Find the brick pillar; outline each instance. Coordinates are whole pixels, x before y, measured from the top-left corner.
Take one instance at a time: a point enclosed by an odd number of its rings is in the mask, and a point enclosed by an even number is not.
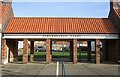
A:
[[[100,40],[98,39],[96,39],[96,64],[100,64]]]
[[[51,62],[51,58],[50,53],[51,55],[50,50],[51,50],[50,47],[51,40],[49,39],[47,39],[46,42],[46,63],[50,63]]]
[[[24,45],[23,50],[23,63],[26,64],[28,63],[28,39],[24,39],[23,42],[23,47]]]
[[[6,60],[7,56],[7,50],[6,39],[2,39],[2,61],[3,65]]]
[[[34,62],[34,41],[31,41],[30,52],[30,62]]]
[[[73,62],[73,41],[70,41],[70,61]]]
[[[91,61],[91,41],[87,41],[88,45],[87,53],[88,55],[87,60],[90,61]]]
[[[73,39],[73,63],[76,64],[77,64],[77,39]]]
[[[50,61],[52,61],[52,41],[50,41]]]

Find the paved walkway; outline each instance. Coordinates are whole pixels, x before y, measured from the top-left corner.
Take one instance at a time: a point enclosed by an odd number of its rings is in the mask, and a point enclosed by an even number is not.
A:
[[[118,77],[113,75],[118,75],[118,65],[114,64],[98,64],[82,63],[74,64],[70,63],[66,62],[68,63],[65,63],[65,67],[66,75],[71,77],[70,75],[74,76],[73,77],[77,76],[80,77],[80,75],[83,77],[87,76],[91,77],[93,76],[97,77],[95,76],[100,77]],[[57,77],[56,76],[56,71],[57,63],[52,63],[48,64],[42,63],[43,64],[37,63],[21,64],[16,64],[8,63],[10,64],[3,65],[2,68],[2,74],[5,75],[9,75],[9,76],[10,77],[10,75],[36,75],[36,76],[38,75],[46,75],[44,76],[49,75]],[[63,74],[62,73],[61,71],[62,69],[61,70],[61,66],[62,68],[61,63],[59,63],[59,75]],[[84,76],[82,76],[83,74]],[[32,76],[34,77],[36,77],[34,76]],[[113,76],[110,76],[111,75]]]

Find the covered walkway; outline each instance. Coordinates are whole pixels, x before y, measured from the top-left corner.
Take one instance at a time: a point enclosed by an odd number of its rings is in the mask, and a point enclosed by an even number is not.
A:
[[[0,6],[2,7],[0,10],[1,11],[0,18],[2,18],[2,21],[0,21],[0,41],[2,41],[0,48],[2,49],[1,53],[2,63],[5,64],[9,62],[13,62],[18,60],[18,41],[23,41],[23,46],[24,44],[22,58],[22,63],[27,64],[29,61],[30,60],[30,62],[34,62],[34,41],[46,41],[46,63],[50,63],[52,60],[52,41],[66,41],[70,42],[70,61],[71,61],[75,64],[77,64],[77,62],[81,62],[81,57],[78,58],[77,54],[78,54],[77,42],[80,41],[87,41],[87,52],[88,56],[87,57],[87,61],[91,61],[91,41],[95,43],[95,62],[96,64],[100,64],[101,62],[101,58],[102,56],[102,60],[107,61],[111,61],[116,62],[120,60],[120,12],[119,3],[114,0],[110,0],[110,12],[108,16],[108,18],[64,18],[44,17],[14,17],[12,6],[11,7],[12,2],[6,2],[8,0],[4,1],[0,1]],[[30,58],[29,60],[28,57],[28,51],[31,51],[30,52]],[[31,45],[30,50],[29,49],[29,47],[28,42],[29,40]],[[102,50],[101,49],[101,44],[99,43],[102,43]],[[102,51],[102,55],[101,56],[101,51]]]
[[[75,64],[77,64],[77,62],[81,62],[80,57],[78,59],[78,49],[77,45],[78,41],[86,41],[88,42],[87,47],[87,52],[88,56],[87,57],[87,61],[91,62],[91,43],[92,41],[95,42],[95,62],[96,64],[100,64],[101,60],[101,48],[100,50],[101,45],[100,42],[102,42],[102,57],[103,61],[112,61],[117,62],[117,53],[119,40],[116,39],[118,39],[118,35],[112,34],[104,35],[106,34],[60,34],[33,34],[35,35],[29,34],[4,34],[4,36],[2,40],[2,50],[4,55],[2,55],[2,59],[4,64],[8,63],[9,62],[17,62],[18,54],[18,41],[23,41],[23,50],[22,59],[23,63],[27,64],[29,62],[34,62],[34,41],[46,41],[46,63],[50,63],[52,60],[52,41],[69,41],[70,43],[70,61],[71,61]],[[28,59],[28,47],[29,49],[28,41],[30,41],[30,59]],[[28,61],[29,60],[31,61]]]

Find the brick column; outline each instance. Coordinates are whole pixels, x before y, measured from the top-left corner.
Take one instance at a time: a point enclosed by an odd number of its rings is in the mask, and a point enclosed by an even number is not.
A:
[[[3,65],[6,60],[7,56],[7,50],[6,39],[2,39],[2,61]]]
[[[34,62],[34,41],[31,41],[30,52],[30,62]]]
[[[100,40],[98,39],[97,38],[95,44],[96,42],[96,64],[100,64]]]
[[[70,61],[73,62],[73,41],[70,41]]]
[[[52,61],[52,41],[50,41],[50,61]]]
[[[28,39],[24,39],[23,42],[23,47],[24,45],[23,50],[23,63],[26,64],[28,63]]]
[[[77,64],[77,39],[73,39],[73,63],[76,64]]]
[[[50,63],[51,62],[50,51],[51,50],[50,47],[51,40],[49,39],[47,39],[46,42],[46,63]]]
[[[91,41],[87,41],[88,45],[87,54],[88,55],[87,58],[88,61],[91,61]]]

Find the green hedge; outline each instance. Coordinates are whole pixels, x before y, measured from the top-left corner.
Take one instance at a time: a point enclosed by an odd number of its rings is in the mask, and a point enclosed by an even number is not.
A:
[[[62,51],[55,51],[53,52],[52,53],[52,58],[62,58],[60,57],[69,58],[70,56],[70,52],[68,51],[64,51],[64,56],[62,55]],[[36,52],[35,50],[34,54],[34,58],[46,58],[46,52],[44,51]],[[87,53],[86,52],[82,52],[78,51],[78,58],[87,58]],[[22,61],[22,55],[19,55],[18,57],[18,61]],[[28,52],[28,58],[30,58],[30,52]],[[92,54],[92,58],[96,57],[94,56],[96,55]]]

